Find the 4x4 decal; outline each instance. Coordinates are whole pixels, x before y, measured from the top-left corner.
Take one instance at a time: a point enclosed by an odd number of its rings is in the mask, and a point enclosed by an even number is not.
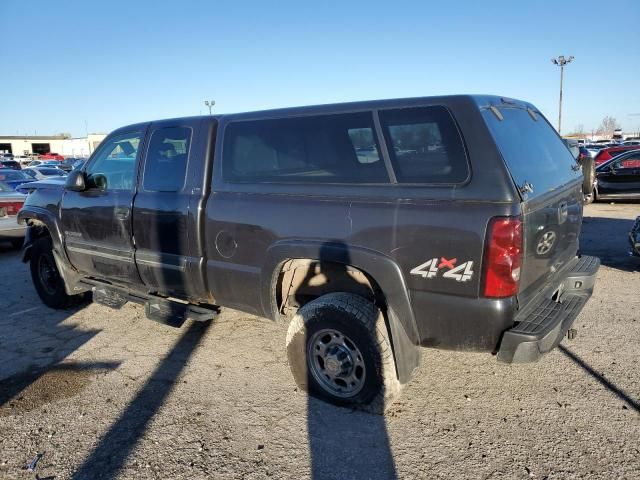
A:
[[[472,269],[473,265],[473,261],[468,261],[456,266],[457,258],[449,259],[442,257],[439,260],[437,257],[431,259],[424,263],[414,268],[410,272],[410,274],[422,276],[424,278],[433,278],[437,277],[438,273],[441,269],[446,269],[442,275],[443,278],[450,278],[460,282],[465,282],[471,279],[474,273]]]

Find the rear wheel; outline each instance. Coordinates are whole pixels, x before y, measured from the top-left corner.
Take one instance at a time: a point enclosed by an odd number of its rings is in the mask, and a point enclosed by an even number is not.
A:
[[[58,271],[52,252],[52,242],[50,237],[43,237],[34,242],[31,253],[30,268],[32,279],[36,290],[43,303],[51,308],[58,309],[68,308],[81,302],[85,298],[84,294],[71,296],[66,293],[64,282]]]
[[[357,406],[376,413],[383,413],[385,407],[400,390],[400,385],[397,379],[394,359],[383,315],[371,301],[357,295],[346,293],[331,293],[322,296],[302,307],[291,321],[287,335],[287,354],[292,373],[297,384],[312,395],[337,405]]]

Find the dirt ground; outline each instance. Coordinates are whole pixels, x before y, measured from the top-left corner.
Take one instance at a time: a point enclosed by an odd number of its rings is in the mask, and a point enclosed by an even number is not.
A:
[[[28,270],[15,251],[0,245],[0,462],[0,479],[102,479],[371,478],[607,478],[640,478],[640,264],[627,256],[626,234],[640,209],[637,204],[597,204],[586,207],[581,250],[603,258],[595,294],[575,323],[578,339],[563,344],[536,364],[513,366],[498,364],[492,355],[424,350],[422,365],[385,417],[333,407],[308,398],[296,389],[288,370],[284,347],[285,329],[266,320],[227,309],[211,325],[188,323],[178,330],[146,320],[142,308],[128,305],[118,312],[95,304],[73,311],[53,311],[41,305],[32,286]],[[43,454],[32,473],[24,468],[38,453]]]

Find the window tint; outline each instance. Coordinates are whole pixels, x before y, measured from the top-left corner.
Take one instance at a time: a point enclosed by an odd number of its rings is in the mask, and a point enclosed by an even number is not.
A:
[[[172,127],[159,129],[153,132],[150,142],[146,158],[143,185],[144,189],[148,191],[180,191],[184,185],[191,138],[191,129],[187,127]]]
[[[576,161],[554,129],[540,113],[535,121],[525,108],[502,107],[498,109],[504,118],[501,122],[491,110],[483,110],[483,115],[490,130],[513,178],[518,186],[522,186],[526,181],[533,186],[533,192],[529,194],[530,198],[543,194],[582,176],[581,170],[572,168],[576,165]]]
[[[223,148],[223,172],[227,180],[240,182],[315,183],[385,183],[389,181],[385,166],[378,153],[379,149],[374,134],[372,115],[368,113],[348,114],[239,122],[231,123],[226,127]]]
[[[426,107],[380,111],[380,119],[384,130],[389,152],[398,182],[403,183],[461,183],[468,177],[468,168],[466,156],[462,140],[450,114],[443,106]]]
[[[90,184],[105,190],[133,190],[135,182],[135,168],[137,153],[141,137],[140,132],[122,134],[115,136],[103,143],[96,155],[89,165],[86,171]]]

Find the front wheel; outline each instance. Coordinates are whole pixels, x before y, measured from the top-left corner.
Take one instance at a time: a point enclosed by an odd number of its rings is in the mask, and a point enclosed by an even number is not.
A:
[[[82,301],[85,295],[67,295],[65,288],[64,281],[60,275],[53,256],[52,249],[52,242],[50,237],[43,237],[34,242],[31,253],[30,268],[33,284],[40,298],[44,304],[51,308],[58,309],[64,309],[72,306]]]
[[[401,389],[396,375],[394,358],[383,316],[376,306],[365,298],[350,293],[329,293],[301,307],[291,322],[287,335],[287,354],[292,373],[297,384],[312,395],[334,404],[344,406],[357,406],[376,413],[383,413],[386,405]]]

